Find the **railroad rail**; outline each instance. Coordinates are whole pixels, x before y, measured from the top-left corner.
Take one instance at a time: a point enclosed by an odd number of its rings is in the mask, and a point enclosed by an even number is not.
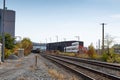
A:
[[[72,60],[80,62],[82,62],[90,64],[99,66],[109,68],[111,69],[120,71],[120,65],[111,63],[104,62],[95,60],[86,59],[74,57],[66,56],[58,55],[54,55],[54,56],[63,58]]]
[[[113,65],[111,64],[98,61],[91,60],[83,59],[72,57],[65,56],[51,55],[46,54],[48,55],[43,54],[45,55],[41,54],[44,56],[49,59],[58,63],[70,69],[75,72],[80,74],[80,76],[82,76],[84,80],[120,80],[120,77],[112,74],[110,74],[106,72],[99,70],[97,70],[87,66],[81,65],[81,61],[83,64],[83,62],[88,64],[92,64],[93,66],[93,64],[97,66],[100,66],[112,69],[119,70],[119,68],[120,66],[116,65]],[[110,66],[111,65],[113,66]]]

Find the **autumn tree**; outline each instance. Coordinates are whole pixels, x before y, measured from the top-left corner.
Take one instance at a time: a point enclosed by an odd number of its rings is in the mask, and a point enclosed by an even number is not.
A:
[[[96,56],[96,52],[94,46],[93,48],[93,44],[90,44],[90,46],[88,48],[87,54],[92,58],[94,58]]]
[[[105,47],[108,54],[110,53],[110,46],[113,44],[114,40],[114,39],[111,35],[107,34],[105,37]]]
[[[21,42],[21,46],[24,50],[24,54],[26,55],[30,54],[32,47],[32,43],[30,39],[28,38],[24,38]]]

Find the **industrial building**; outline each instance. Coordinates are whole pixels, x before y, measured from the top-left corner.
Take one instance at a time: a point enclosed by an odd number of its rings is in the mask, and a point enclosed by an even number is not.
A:
[[[58,50],[62,52],[64,51],[64,47],[71,46],[73,42],[79,42],[79,45],[84,46],[84,43],[81,41],[64,41],[60,42],[50,43],[47,43],[46,48],[46,50],[50,51],[53,50]]]
[[[2,35],[2,33],[3,27],[2,29],[3,25],[3,19],[4,21],[4,32],[9,34],[13,37],[15,37],[15,11],[11,10],[7,10],[6,8],[4,15],[4,20],[3,17],[3,9],[0,9],[0,35]]]

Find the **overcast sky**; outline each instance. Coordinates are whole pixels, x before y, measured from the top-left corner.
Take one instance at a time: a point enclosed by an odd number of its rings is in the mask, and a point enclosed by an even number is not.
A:
[[[120,0],[6,0],[6,7],[8,7],[8,9],[11,9],[16,11],[16,25],[15,34],[16,36],[27,37],[31,39],[31,40],[35,42],[39,42],[43,43],[47,41],[48,42],[50,42],[50,38],[51,38],[51,42],[55,42],[57,41],[56,36],[58,36],[58,41],[64,41],[66,38],[66,41],[71,40],[76,40],[78,39],[74,36],[79,36],[81,41],[84,41],[84,45],[87,46],[93,43],[95,47],[98,42],[98,39],[102,40],[101,39],[102,35],[102,27],[100,24],[104,22],[105,23],[108,25],[105,25],[105,34],[109,33],[111,35],[115,37],[116,37],[116,42],[120,42]],[[2,5],[2,0],[0,1],[0,5]],[[1,6],[0,6],[1,8],[3,7]]]

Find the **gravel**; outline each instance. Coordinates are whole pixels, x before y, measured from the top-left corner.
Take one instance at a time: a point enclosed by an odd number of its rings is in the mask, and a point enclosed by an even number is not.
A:
[[[37,54],[30,54],[29,56],[15,60],[7,60],[3,63],[0,66],[0,80],[82,80],[77,76],[76,76],[72,73],[71,73],[60,66],[56,65],[50,61],[41,56]],[[37,66],[35,66],[35,56],[37,56]]]
[[[48,69],[53,69],[57,71],[59,73],[64,75],[64,79],[62,80],[81,80],[83,79],[79,77],[73,73],[70,72],[72,71],[67,70],[62,66],[58,64],[54,63],[51,61],[50,61],[47,59],[43,57],[41,57],[44,62],[45,60],[45,65],[46,65]]]
[[[13,54],[10,55],[10,57],[9,55],[7,59],[17,60],[18,58],[19,57]]]

